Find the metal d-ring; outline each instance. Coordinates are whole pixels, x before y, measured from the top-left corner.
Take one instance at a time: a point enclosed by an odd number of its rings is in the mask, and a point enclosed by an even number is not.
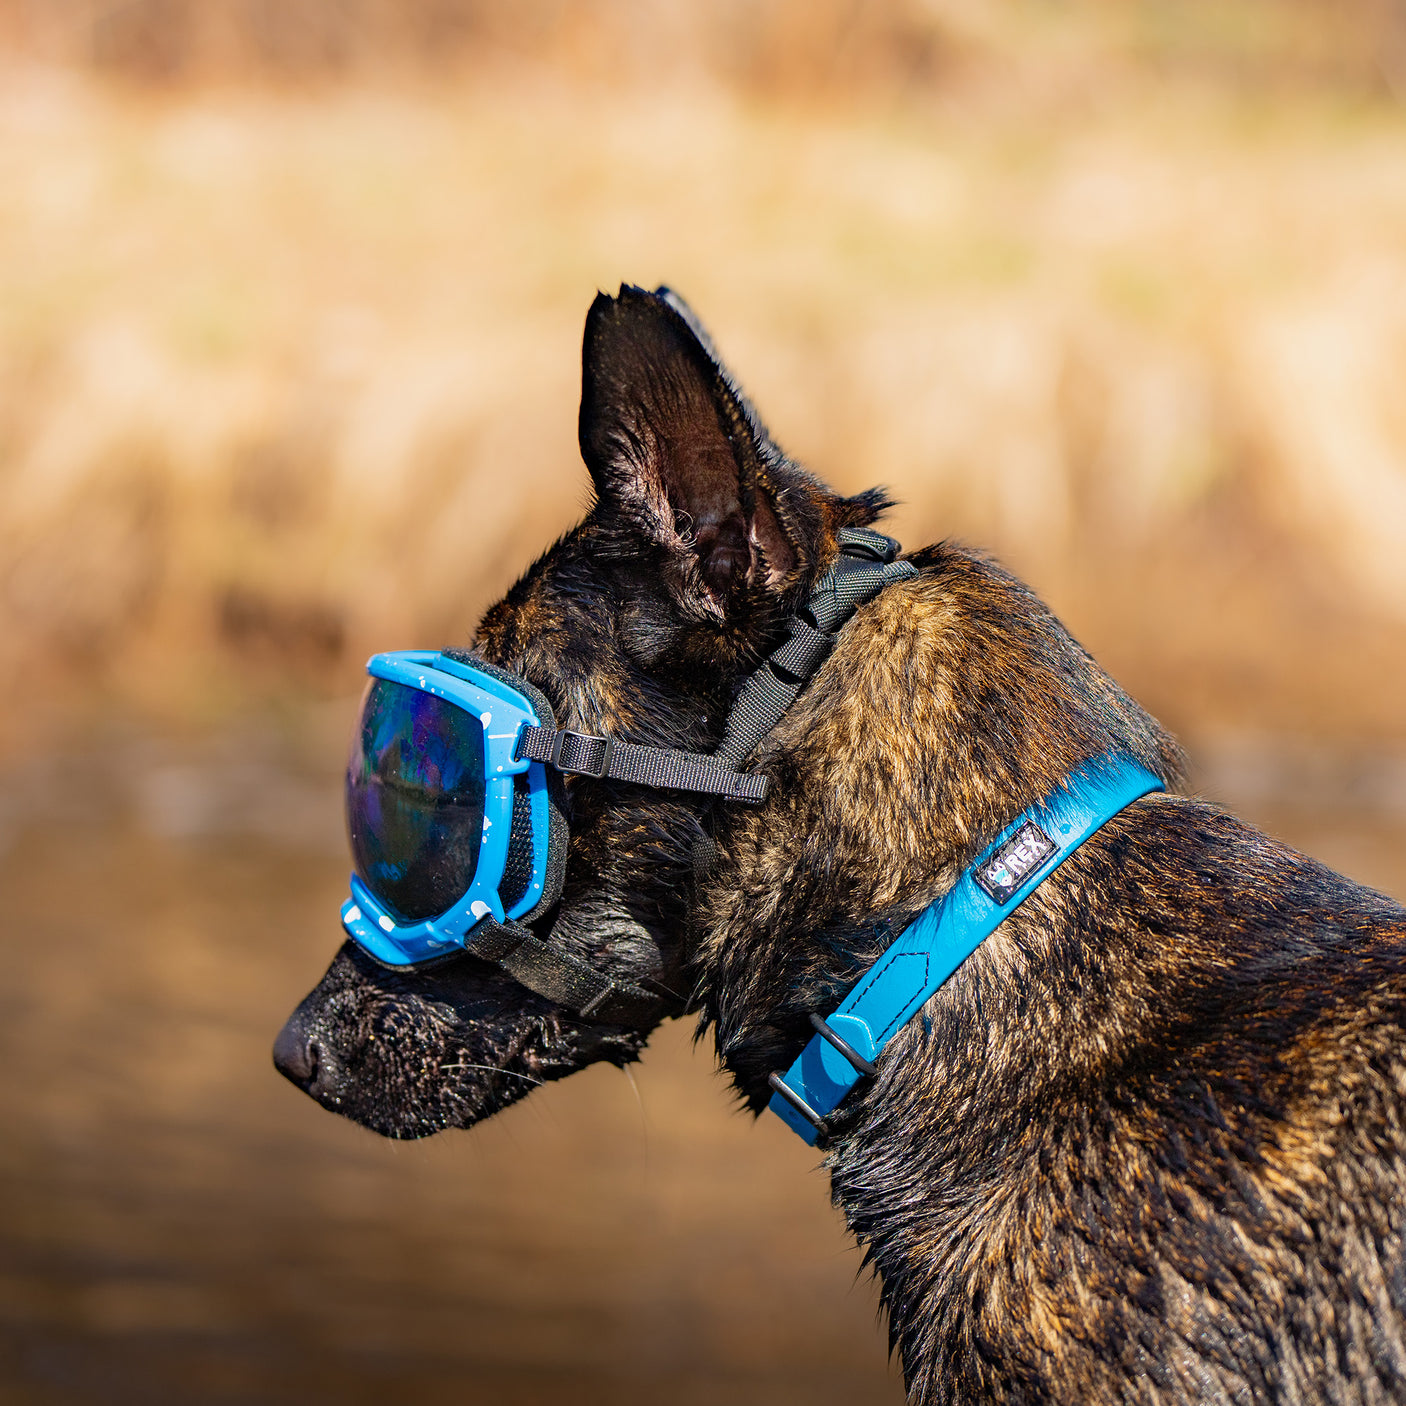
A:
[[[876,1072],[876,1065],[863,1057],[846,1041],[817,1013],[812,1012],[810,1016],[810,1021],[817,1032],[845,1058],[858,1073],[872,1077]]]

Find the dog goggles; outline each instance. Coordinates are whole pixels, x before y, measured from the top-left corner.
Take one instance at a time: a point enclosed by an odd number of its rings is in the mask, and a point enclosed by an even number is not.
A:
[[[410,965],[462,946],[464,936],[486,915],[499,922],[526,917],[556,899],[565,844],[563,811],[549,790],[545,766],[515,755],[523,728],[552,723],[550,710],[534,688],[482,664],[432,652],[410,651],[376,655],[367,666],[371,679],[362,703],[346,775],[347,822],[355,870],[341,919],[347,931],[370,955],[390,965]]]
[[[606,778],[755,802],[766,796],[767,777],[737,771],[704,755],[641,746],[556,728],[550,704],[531,684],[465,653],[408,651],[373,656],[346,776],[346,817],[355,870],[341,919],[346,930],[371,956],[388,965],[411,965],[470,945],[465,938],[487,918],[493,926],[532,919],[555,903],[562,884],[568,827],[559,774]]]
[[[835,561],[790,622],[788,637],[743,685],[729,716],[723,741],[712,755],[657,748],[557,728],[548,700],[525,680],[461,651],[388,653],[373,656],[346,776],[347,822],[355,869],[341,917],[347,933],[373,958],[392,967],[405,967],[463,950],[496,963],[529,988],[587,1017],[645,1026],[676,1010],[654,992],[611,980],[526,926],[556,904],[563,881],[569,828],[561,775],[577,775],[755,803],[767,796],[768,777],[738,769],[828,656],[837,632],[858,606],[916,568],[896,558],[897,542],[867,529],[842,529]]]

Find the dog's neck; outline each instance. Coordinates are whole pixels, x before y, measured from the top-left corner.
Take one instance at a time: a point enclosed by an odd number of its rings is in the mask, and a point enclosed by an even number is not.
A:
[[[723,863],[700,895],[698,964],[706,1021],[715,1026],[719,1049],[748,1103],[759,1109],[768,1099],[767,1074],[788,1065],[812,1033],[810,1012],[832,1010],[902,923],[942,895],[1001,829],[1091,758],[1122,752],[1171,785],[1181,778],[1182,757],[1173,740],[1106,676],[1026,587],[975,553],[937,546],[914,558],[923,573],[884,591],[847,625],[831,658],[757,753],[774,777],[774,799],[761,810],[730,809],[716,832]]]
[[[1068,1246],[1053,1230],[1084,1197],[1098,1197],[1100,1129],[1088,1126],[1107,1072],[1137,1048],[1163,1040],[1176,1025],[1175,1000],[1185,988],[1187,953],[1137,951],[1139,876],[1127,875],[1127,851],[1155,837],[1174,801],[1150,795],[1115,817],[1037,891],[954,975],[926,1010],[895,1037],[869,1090],[846,1111],[827,1153],[833,1198],[875,1269],[915,1400],[941,1399],[958,1382],[980,1390],[982,1336],[1026,1343],[1035,1359],[1061,1331],[1055,1322],[1036,1322],[1042,1298],[1029,1279]]]
[[[850,623],[828,665],[769,740],[768,759],[781,794],[762,814],[734,814],[718,834],[724,862],[702,897],[703,939],[698,956],[707,1021],[714,1025],[720,1054],[748,1105],[759,1111],[769,1099],[768,1073],[786,1068],[813,1033],[809,1014],[833,1009],[899,927],[945,891],[1002,828],[1090,757],[1122,751],[1171,783],[1179,778],[1181,756],[1168,736],[1110,681],[1025,588],[974,554],[939,547],[921,557],[922,577],[890,588]],[[933,1263],[970,1270],[970,1256],[933,1256],[939,1242],[992,1232],[992,1208],[970,1195],[973,1157],[990,1158],[993,1139],[1019,1139],[1020,1099],[1012,1104],[1008,1128],[987,1108],[978,1153],[968,1143],[961,1110],[989,1097],[993,1071],[989,1034],[1041,995],[1040,946],[1028,939],[1054,913],[1085,864],[1076,858],[962,968],[933,1002],[954,1020],[915,1019],[888,1048],[875,1082],[842,1105],[829,1158],[835,1198],[881,1274],[896,1338],[930,1331]],[[1101,852],[1119,831],[1121,817],[1087,848]],[[910,1193],[922,1184],[921,1225]]]

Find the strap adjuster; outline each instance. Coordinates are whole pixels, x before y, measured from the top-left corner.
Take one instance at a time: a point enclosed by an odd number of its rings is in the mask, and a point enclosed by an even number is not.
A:
[[[817,1013],[811,1012],[810,1022],[818,1034],[840,1053],[861,1076],[874,1076],[877,1071],[876,1065],[865,1058],[831,1027],[827,1021]]]
[[[901,548],[898,540],[869,528],[845,528],[837,534],[841,555],[888,564],[896,558]]]
[[[780,1096],[806,1120],[815,1128],[818,1135],[823,1138],[827,1130],[824,1118],[814,1110],[806,1100],[786,1083],[783,1076],[778,1072],[772,1072],[768,1077],[768,1085],[776,1094]]]
[[[613,747],[613,739],[564,729],[557,732],[553,742],[550,761],[554,768],[563,772],[585,776],[591,779],[602,779],[607,773]],[[598,765],[593,766],[587,763],[592,747],[600,747],[600,759]],[[564,761],[563,753],[568,747],[572,750]]]

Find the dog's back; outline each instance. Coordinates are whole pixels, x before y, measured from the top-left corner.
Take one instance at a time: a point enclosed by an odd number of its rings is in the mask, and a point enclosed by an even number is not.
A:
[[[1401,1237],[1406,1191],[1406,912],[1205,804],[1174,797],[1142,801],[1071,861],[1065,881],[1019,917],[1015,941],[1043,951],[1043,961],[979,964],[960,978],[947,1030],[913,1029],[907,1128],[889,1116],[847,1148],[835,1169],[836,1193],[862,1236],[909,1208],[910,1234],[887,1244],[880,1264],[888,1294],[926,1300],[911,1350],[916,1379],[999,1399],[1375,1401],[1406,1397],[1406,1268]],[[912,1218],[912,1172],[921,1169],[923,1214]],[[919,1149],[913,1128],[942,1129]],[[904,1161],[904,1176],[874,1175]]]

